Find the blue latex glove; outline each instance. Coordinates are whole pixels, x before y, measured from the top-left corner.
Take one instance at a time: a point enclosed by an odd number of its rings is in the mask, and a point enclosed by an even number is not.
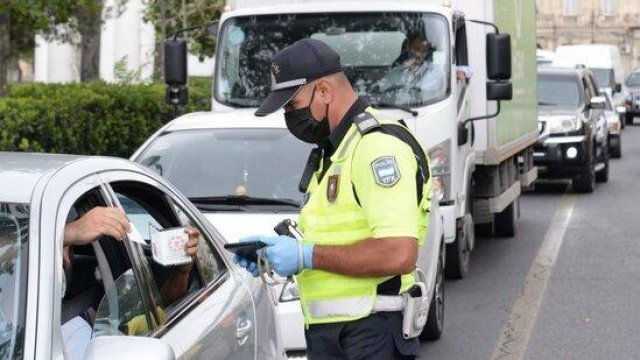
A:
[[[298,242],[293,238],[286,236],[251,236],[242,239],[239,241],[261,241],[267,244],[265,255],[270,267],[279,275],[283,277],[287,277],[298,273]],[[303,268],[313,268],[313,244],[303,244]]]
[[[233,262],[244,268],[249,272],[255,277],[259,276],[258,268],[256,263],[248,260],[237,255],[234,255]]]

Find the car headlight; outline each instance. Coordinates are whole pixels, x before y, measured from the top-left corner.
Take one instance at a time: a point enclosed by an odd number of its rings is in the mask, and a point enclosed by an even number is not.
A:
[[[547,121],[547,126],[549,134],[567,133],[577,131],[581,129],[583,125],[583,123],[581,119],[577,117],[550,117]]]
[[[623,105],[619,105],[616,107],[616,111],[619,113],[626,113],[626,107]]]
[[[430,164],[430,174],[432,181],[432,185],[438,201],[449,200],[450,196],[451,179],[450,164],[451,140],[447,139],[431,148],[428,153]]]
[[[288,302],[295,301],[299,300],[299,289],[296,282],[287,282],[283,287],[280,295],[279,302]]]

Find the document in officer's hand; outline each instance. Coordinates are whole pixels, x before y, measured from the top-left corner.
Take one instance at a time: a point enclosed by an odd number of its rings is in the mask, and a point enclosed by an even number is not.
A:
[[[192,258],[187,254],[185,246],[189,239],[186,227],[180,227],[162,230],[158,230],[153,227],[150,227],[150,235],[152,254],[154,261],[164,266],[170,266],[186,264],[192,261]]]

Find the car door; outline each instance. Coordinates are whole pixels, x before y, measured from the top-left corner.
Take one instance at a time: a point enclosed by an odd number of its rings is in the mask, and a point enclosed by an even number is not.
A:
[[[142,174],[125,171],[115,171],[101,174],[113,204],[122,208],[146,242],[150,237],[150,228],[164,229],[189,225],[197,228],[200,233],[198,252],[188,278],[187,292],[169,302],[165,297],[165,288],[177,270],[164,267],[154,262],[149,246],[138,244],[130,244],[138,250],[133,253],[132,265],[140,267],[140,273],[149,275],[144,280],[143,290],[155,309],[159,309],[160,315],[156,318],[157,324],[147,321],[148,332],[143,335],[159,338],[173,347],[177,357],[212,359],[243,359],[256,358],[256,319],[252,294],[242,277],[231,266],[226,258],[222,256],[221,237],[183,197],[154,179]]]

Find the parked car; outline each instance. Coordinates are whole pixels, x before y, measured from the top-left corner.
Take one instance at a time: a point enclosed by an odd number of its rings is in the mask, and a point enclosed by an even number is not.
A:
[[[609,171],[608,130],[604,113],[606,102],[605,98],[599,95],[591,71],[583,67],[579,66],[575,68],[539,68],[538,73],[539,138],[534,150],[534,165],[538,167],[540,178],[571,178],[574,190],[581,192],[590,192],[594,190],[596,181],[603,182],[608,181]]]
[[[287,129],[281,113],[258,119],[253,114],[253,110],[249,109],[244,111],[191,113],[178,118],[165,126],[149,138],[130,159],[150,168],[180,188],[226,238],[235,241],[244,236],[258,234],[275,234],[273,227],[285,218],[296,220],[303,200],[303,194],[297,189],[312,146],[296,139]],[[432,334],[440,335],[443,323],[444,296],[442,275],[444,259],[442,220],[437,201],[433,201],[429,225],[428,239],[419,254],[419,266],[425,270],[433,304],[428,323]],[[304,356],[306,348],[303,319],[296,284],[290,283],[286,286],[272,287],[279,342],[283,347],[279,350],[288,358]]]
[[[607,88],[599,93],[605,98],[605,103],[604,114],[609,134],[608,140],[610,156],[614,158],[621,158],[622,154],[621,146],[622,142],[621,130],[623,129],[621,118],[616,106],[615,107],[611,93]]]
[[[627,89],[626,104],[626,112],[625,117],[627,125],[633,125],[634,117],[640,116],[640,70],[635,70],[629,73],[625,81],[625,85]]]
[[[0,153],[0,288],[1,351],[3,358],[62,359],[65,355],[61,326],[68,320],[96,309],[92,317],[93,335],[85,354],[87,359],[156,359],[197,358],[252,359],[274,358],[278,356],[272,309],[266,299],[264,286],[234,264],[223,248],[224,238],[174,186],[140,165],[117,158],[17,153]],[[118,206],[131,218],[134,212],[161,229],[189,224],[199,230],[201,236],[196,257],[189,273],[187,291],[169,303],[158,290],[173,268],[163,267],[152,261],[149,245],[136,242],[130,237],[122,242],[104,236],[90,245],[75,246],[72,257],[73,271],[67,275],[63,268],[63,234],[68,219],[82,214],[96,206]]]

